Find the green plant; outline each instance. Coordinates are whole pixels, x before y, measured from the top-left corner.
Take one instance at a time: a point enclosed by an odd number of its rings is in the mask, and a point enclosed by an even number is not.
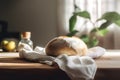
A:
[[[101,18],[98,19],[94,22],[92,22],[91,18],[92,20],[92,18],[89,12],[87,11],[81,11],[80,8],[75,5],[74,4],[75,11],[74,11],[72,16],[70,17],[69,22],[69,34],[68,32],[67,36],[73,36],[78,33],[80,32],[76,30],[75,29],[75,25],[77,21],[77,17],[83,18],[88,21],[91,22],[92,26],[93,24],[93,29],[91,30],[89,34],[83,34],[79,37],[89,46],[87,47],[92,47],[98,45],[99,41],[100,40],[96,37],[101,36],[105,36],[107,32],[108,32],[107,27],[114,23],[115,24],[119,26],[120,26],[120,14],[116,12],[112,11],[114,12],[107,12],[102,15]],[[102,22],[101,22],[100,26],[99,26],[95,24],[99,24],[97,23],[101,21],[104,21]]]

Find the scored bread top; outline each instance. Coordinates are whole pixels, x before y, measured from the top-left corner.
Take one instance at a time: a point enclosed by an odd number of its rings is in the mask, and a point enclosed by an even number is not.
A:
[[[50,41],[48,42],[45,48],[46,54],[52,56],[58,56],[62,54],[73,55],[78,55],[82,56],[86,54],[87,52],[87,47],[85,43],[80,39],[77,37],[70,37],[64,36],[61,36],[54,38]]]

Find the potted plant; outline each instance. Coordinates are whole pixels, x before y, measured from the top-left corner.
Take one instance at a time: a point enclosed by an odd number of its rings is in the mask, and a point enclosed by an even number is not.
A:
[[[69,34],[68,32],[67,36],[74,36],[78,33],[80,32],[77,30],[75,30],[75,25],[77,21],[77,17],[83,18],[88,21],[93,25],[93,29],[88,33],[90,34],[82,34],[80,37],[87,45],[89,48],[94,46],[98,45],[99,41],[98,36],[105,36],[108,31],[107,28],[108,27],[112,24],[114,23],[115,24],[119,26],[120,26],[120,14],[116,12],[112,11],[114,12],[107,12],[102,15],[101,18],[98,19],[94,22],[91,21],[92,18],[89,12],[87,11],[81,11],[79,7],[75,5],[74,4],[75,11],[74,11],[72,16],[70,17],[69,22]],[[101,21],[103,20],[105,21],[101,22],[100,26],[99,26],[95,24],[99,24],[97,23]]]

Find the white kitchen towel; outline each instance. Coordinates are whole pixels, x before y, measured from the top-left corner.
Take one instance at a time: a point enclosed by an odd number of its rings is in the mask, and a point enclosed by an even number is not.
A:
[[[86,56],[88,56],[92,58],[98,58],[105,54],[106,51],[107,50],[99,46],[97,46],[95,47],[89,48],[87,53]]]
[[[81,56],[73,56],[61,55],[59,56],[54,60],[58,65],[60,69],[66,72],[71,79],[72,80],[93,80],[97,69],[96,63],[95,62],[91,57],[85,56],[79,57]]]
[[[27,46],[19,52],[20,58],[24,58],[28,60],[35,61],[39,61],[37,62],[44,63],[50,65],[52,65],[54,61],[55,62],[56,62],[61,70],[65,71],[72,80],[89,80],[94,79],[95,74],[97,69],[97,66],[94,60],[94,59],[92,59],[91,55],[81,56],[68,56],[64,54],[57,57],[47,56],[45,53],[44,48],[40,47],[38,47],[31,51],[31,48],[30,51],[28,47],[27,49],[28,46]],[[99,57],[105,53],[105,51],[104,53],[105,49],[100,47],[94,47],[96,48],[92,48],[90,51],[92,55],[93,53],[94,55],[97,51],[97,55],[99,52],[99,48],[100,50],[100,54],[95,57],[95,55],[94,56],[94,58],[95,58]],[[101,55],[101,51],[102,49],[102,53]],[[94,52],[95,50],[95,53]]]

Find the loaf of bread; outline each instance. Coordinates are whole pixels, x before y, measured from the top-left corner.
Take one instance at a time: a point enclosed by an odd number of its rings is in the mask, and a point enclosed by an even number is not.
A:
[[[58,37],[57,37],[48,42],[46,46],[45,47],[45,51],[47,55],[56,57],[62,54],[66,54],[70,56],[73,55],[78,55],[82,56],[86,55],[88,49],[86,44],[80,39],[76,37],[70,37],[64,36],[60,36]]]

